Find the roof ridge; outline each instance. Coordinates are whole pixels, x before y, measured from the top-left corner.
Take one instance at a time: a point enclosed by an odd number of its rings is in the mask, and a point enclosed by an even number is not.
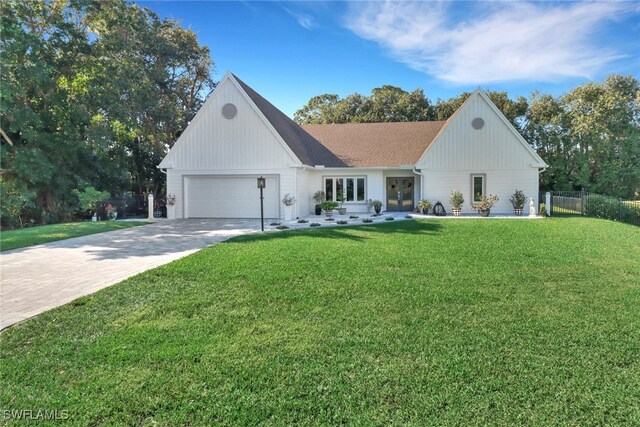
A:
[[[412,124],[435,123],[445,123],[449,120],[421,120],[419,121],[409,121],[387,122],[359,122],[337,123],[307,123],[299,126],[303,127],[308,126],[331,126],[335,125],[339,126],[344,125],[381,125],[404,124]]]
[[[240,79],[234,74],[230,72],[230,74],[237,82],[268,121],[284,141],[303,164],[312,166],[321,165],[336,167],[343,167],[348,165],[318,141],[290,118],[252,88]]]

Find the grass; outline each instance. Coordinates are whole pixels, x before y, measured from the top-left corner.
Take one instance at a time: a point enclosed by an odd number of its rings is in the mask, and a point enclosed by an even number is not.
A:
[[[76,222],[48,225],[13,230],[3,231],[0,234],[0,251],[5,251],[49,242],[87,235],[122,229],[148,224],[148,222],[128,221],[102,221],[98,222]]]
[[[355,227],[309,229],[236,238],[148,272],[7,329],[0,336],[0,409],[67,410],[71,425],[386,425],[543,426],[640,425],[640,228],[611,221],[574,217],[539,220],[402,221]]]

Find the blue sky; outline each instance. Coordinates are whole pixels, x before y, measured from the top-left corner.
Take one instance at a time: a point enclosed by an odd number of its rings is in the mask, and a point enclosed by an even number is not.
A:
[[[354,92],[369,94],[372,88],[388,83],[408,90],[423,88],[429,99],[448,98],[480,86],[486,89],[508,91],[511,97],[530,94],[534,90],[559,95],[580,84],[614,73],[632,74],[640,79],[640,2],[489,2],[471,1],[449,2],[292,2],[136,1],[162,16],[177,19],[197,33],[200,44],[209,46],[217,68],[216,80],[230,70],[290,116],[313,96],[325,93],[335,93],[343,97]]]

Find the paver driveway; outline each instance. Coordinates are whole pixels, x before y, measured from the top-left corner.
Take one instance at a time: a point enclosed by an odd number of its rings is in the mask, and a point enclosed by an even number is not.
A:
[[[6,252],[0,254],[0,329],[116,283],[130,276],[185,256],[203,248],[235,236],[259,231],[259,220],[185,220],[165,221],[143,226],[63,240]]]

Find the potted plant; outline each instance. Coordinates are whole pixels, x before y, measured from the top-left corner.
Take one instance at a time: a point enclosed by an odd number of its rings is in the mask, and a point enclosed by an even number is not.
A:
[[[176,198],[175,194],[168,193],[166,198],[167,212],[167,218],[169,219],[173,219],[175,218],[175,214],[174,212],[175,208]]]
[[[333,214],[333,210],[337,208],[338,207],[338,203],[333,201],[329,201],[325,200],[325,201],[321,203],[321,207],[325,214],[328,218],[331,218]]]
[[[516,189],[515,193],[509,199],[514,209],[515,215],[520,216],[522,215],[524,205],[526,201],[526,198],[524,194],[521,190]]]
[[[432,206],[432,204],[429,200],[423,199],[421,200],[420,200],[417,206],[418,212],[422,212],[424,215],[428,214]]]
[[[322,211],[322,209],[321,205],[326,199],[326,195],[324,191],[318,190],[320,191],[315,192],[312,198],[316,202],[315,209],[315,214],[317,215],[321,215]]]
[[[377,200],[373,200],[371,203],[376,213],[376,214],[380,214],[383,203],[381,201]]]
[[[346,213],[346,208],[343,206],[346,199],[344,195],[344,190],[342,189],[338,189],[336,199],[339,204],[338,211],[340,215],[345,215]]]
[[[450,202],[452,206],[452,211],[454,215],[455,216],[459,216],[461,211],[461,208],[464,203],[464,199],[462,194],[460,191],[456,190],[451,192],[450,201]]]
[[[499,200],[498,196],[495,196],[491,194],[487,196],[481,196],[481,200],[479,202],[472,204],[472,208],[478,211],[479,214],[484,217],[488,217],[490,213],[490,210]]]
[[[116,207],[111,205],[107,203],[104,207],[106,215],[109,220],[114,220],[116,219],[118,214],[117,209]]]
[[[282,203],[284,204],[285,208],[285,220],[289,222],[292,218],[292,213],[293,209],[292,208],[295,202],[295,197],[291,196],[288,193],[283,196]]]

